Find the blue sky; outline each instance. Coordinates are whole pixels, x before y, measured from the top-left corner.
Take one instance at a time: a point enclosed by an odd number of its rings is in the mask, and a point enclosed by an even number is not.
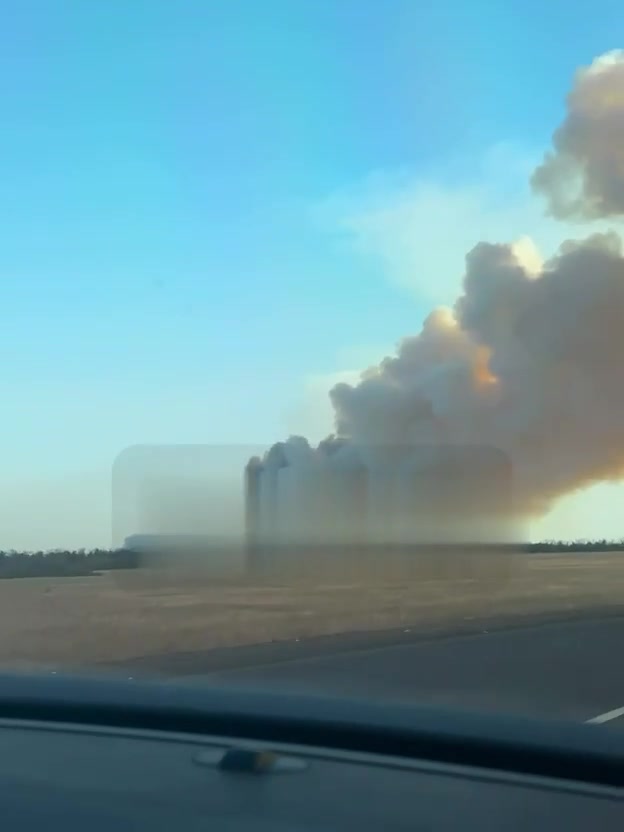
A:
[[[506,197],[505,176],[482,164],[493,147],[508,146],[519,167],[547,147],[575,68],[614,46],[611,33],[622,14],[616,3],[444,2],[430,5],[404,0],[195,1],[16,0],[5,4],[0,41],[0,339],[3,355],[1,427],[0,546],[88,545],[107,541],[110,529],[108,488],[111,462],[122,448],[138,442],[271,442],[292,429],[325,429],[323,378],[362,367],[418,328],[437,292],[435,268],[427,264],[412,285],[396,273],[413,262],[389,266],[386,247],[398,250],[391,237],[363,246],[339,212],[356,216],[392,182],[437,182],[444,196],[481,189],[480,176]],[[498,213],[487,207],[473,219],[466,236],[487,239]],[[510,218],[529,222],[521,187],[511,176]],[[572,532],[592,534],[599,528],[592,502],[585,502],[587,518]],[[554,531],[569,532],[565,516]]]

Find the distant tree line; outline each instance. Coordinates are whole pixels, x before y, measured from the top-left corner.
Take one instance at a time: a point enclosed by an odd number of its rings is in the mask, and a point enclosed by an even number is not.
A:
[[[93,576],[105,571],[124,569],[133,569],[139,567],[139,555],[135,551],[127,549],[110,550],[106,549],[79,550],[23,551],[0,551],[0,579],[36,577],[68,577]],[[526,544],[524,550],[528,553],[559,553],[624,551],[624,540],[602,540],[578,540],[574,541],[552,540]]]
[[[597,552],[624,551],[624,539],[614,540],[601,539],[599,540],[579,540],[573,541],[555,540],[551,540],[528,544],[526,548],[529,553],[551,553]]]
[[[99,549],[81,550],[57,550],[24,552],[12,550],[0,552],[0,579],[30,577],[67,577],[90,576],[109,570],[137,568],[138,564],[137,554],[133,551],[121,549],[115,550]]]

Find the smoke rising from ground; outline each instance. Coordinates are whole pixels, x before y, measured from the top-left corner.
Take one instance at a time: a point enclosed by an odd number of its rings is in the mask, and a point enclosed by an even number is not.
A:
[[[443,449],[465,446],[497,449],[510,461],[513,473],[513,515],[519,518],[544,514],[558,497],[596,481],[620,477],[624,471],[624,257],[620,238],[612,231],[564,242],[555,256],[544,263],[528,238],[509,245],[480,242],[467,254],[462,292],[452,307],[433,310],[419,333],[402,340],[395,354],[364,372],[358,384],[339,383],[330,391],[338,437],[312,450],[303,439],[294,439],[279,446],[290,465],[310,464],[316,455],[332,452],[336,461],[349,459],[350,448],[417,448],[429,458],[427,473],[444,457]],[[578,74],[568,101],[568,115],[554,136],[554,150],[532,176],[534,188],[548,197],[549,209],[555,216],[606,217],[624,213],[624,52],[609,53]],[[486,485],[475,468],[469,492],[487,497]]]
[[[535,191],[546,197],[549,211],[556,218],[594,219],[618,216],[624,213],[624,51],[618,50],[603,55],[577,73],[573,87],[568,96],[566,117],[553,136],[554,151],[548,153],[533,175],[532,182]]]
[[[366,442],[447,445],[491,445],[507,454],[513,465],[515,511],[521,514],[543,513],[555,498],[588,482],[618,476],[624,468],[624,280],[624,259],[619,238],[614,233],[563,244],[558,254],[537,271],[537,255],[524,243],[516,246],[479,243],[468,255],[463,292],[452,309],[438,309],[430,314],[420,334],[402,340],[396,355],[367,371],[358,386],[338,385],[330,393],[336,412],[338,433]]]

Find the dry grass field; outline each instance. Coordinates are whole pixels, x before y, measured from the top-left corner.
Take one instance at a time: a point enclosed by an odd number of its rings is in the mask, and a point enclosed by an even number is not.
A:
[[[509,575],[491,581],[486,571],[470,581],[464,575],[416,574],[405,576],[379,573],[362,577],[272,581],[249,585],[241,577],[217,581],[199,573],[111,573],[86,578],[0,580],[0,661],[5,668],[80,667],[169,653],[349,631],[403,627],[427,629],[482,615],[519,614],[597,609],[624,603],[624,553],[586,554],[517,556]]]

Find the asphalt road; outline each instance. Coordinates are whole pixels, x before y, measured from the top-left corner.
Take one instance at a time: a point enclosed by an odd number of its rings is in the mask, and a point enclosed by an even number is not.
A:
[[[421,702],[540,716],[554,716],[583,721],[597,720],[614,727],[624,728],[624,663],[621,658],[624,641],[624,616],[603,619],[561,622],[440,637],[406,643],[332,652],[329,644],[321,654],[275,660],[268,654],[258,654],[255,664],[251,653],[247,659],[247,666],[216,669],[199,675],[199,666],[189,681],[234,684],[257,688]]]

